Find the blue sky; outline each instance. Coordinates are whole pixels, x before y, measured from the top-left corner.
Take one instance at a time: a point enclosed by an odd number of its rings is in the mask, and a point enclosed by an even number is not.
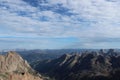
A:
[[[95,48],[93,49],[100,48],[120,48],[120,13],[120,1],[118,0],[0,0],[0,49],[13,49],[17,48],[36,49],[51,49],[72,48]]]

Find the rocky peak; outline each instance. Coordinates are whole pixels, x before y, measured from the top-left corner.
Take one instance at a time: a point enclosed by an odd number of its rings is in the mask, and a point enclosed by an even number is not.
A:
[[[16,52],[12,51],[9,51],[6,55],[6,57],[11,57],[12,58],[13,57],[19,59],[21,58],[22,59],[20,55],[19,56]]]
[[[65,59],[71,57],[71,55],[69,54],[65,54],[60,57],[61,58]]]
[[[9,52],[5,55],[0,55],[0,80],[42,80],[40,77],[40,75],[36,74],[36,72],[31,68],[27,62],[28,61],[23,60],[21,56],[16,53],[16,52],[11,51]]]

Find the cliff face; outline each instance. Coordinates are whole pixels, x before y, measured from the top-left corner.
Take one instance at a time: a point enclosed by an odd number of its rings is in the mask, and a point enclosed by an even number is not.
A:
[[[43,80],[40,75],[41,74],[36,73],[29,65],[27,62],[28,61],[23,60],[21,56],[20,56],[15,52],[11,52],[13,51],[9,52],[7,53],[9,54],[4,55],[0,55],[0,80]]]

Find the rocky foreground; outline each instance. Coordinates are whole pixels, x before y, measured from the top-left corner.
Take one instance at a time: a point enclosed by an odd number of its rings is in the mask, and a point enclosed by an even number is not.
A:
[[[31,68],[27,62],[28,61],[23,60],[21,56],[20,57],[17,53],[10,51],[12,52],[9,52],[5,55],[0,55],[0,80],[43,80],[40,74],[39,74]]]

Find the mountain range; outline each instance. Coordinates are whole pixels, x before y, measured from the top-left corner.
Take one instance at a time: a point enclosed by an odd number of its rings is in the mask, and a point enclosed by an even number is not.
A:
[[[32,66],[33,68],[39,72],[50,76],[51,77],[56,79],[57,80],[120,80],[120,57],[119,52],[114,51],[114,49],[111,49],[106,52],[103,51],[105,50],[101,50],[98,52],[85,52],[81,54],[65,54],[58,58],[52,60],[38,61],[33,63]]]
[[[1,55],[0,56],[0,80],[120,80],[120,52],[113,49],[110,49],[106,51],[102,50],[92,51],[84,51],[80,53],[77,52],[73,53],[64,54],[61,56],[59,55],[58,57],[51,59],[53,58],[47,59],[42,59],[42,61],[38,55],[38,59],[34,61],[30,63],[32,65],[30,66],[28,62],[22,58],[19,54],[13,51],[10,51],[5,54]],[[30,54],[31,58],[35,58],[36,57],[32,57]],[[31,51],[32,55],[34,54]]]

